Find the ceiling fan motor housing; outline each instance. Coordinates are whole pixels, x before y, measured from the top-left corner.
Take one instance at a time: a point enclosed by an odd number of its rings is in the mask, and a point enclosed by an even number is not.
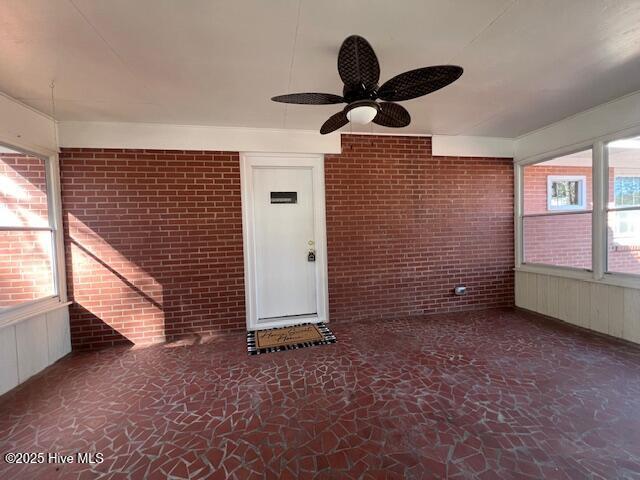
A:
[[[376,84],[368,87],[363,84],[357,85],[346,85],[345,83],[343,90],[343,97],[346,102],[349,103],[360,100],[375,100],[378,96],[378,85]]]

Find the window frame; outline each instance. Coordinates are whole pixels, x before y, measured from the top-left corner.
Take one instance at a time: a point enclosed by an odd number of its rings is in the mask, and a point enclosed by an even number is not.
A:
[[[606,144],[614,141],[640,136],[640,125],[587,140],[514,161],[514,230],[515,271],[526,272],[580,280],[593,283],[629,288],[640,289],[640,275],[606,271],[607,255],[607,230],[608,162]],[[527,264],[523,262],[523,225],[524,167],[585,150],[592,148],[592,191],[593,207],[591,211],[592,217],[592,271],[541,264]]]
[[[607,232],[609,217],[609,213],[613,212],[640,211],[640,205],[630,206],[615,206],[615,190],[614,188],[613,198],[609,198],[609,160],[608,156],[609,150],[608,145],[617,140],[637,137],[640,135],[625,135],[625,136],[609,140],[603,143],[603,149],[604,153],[602,162],[604,172],[603,177],[605,189],[604,194],[604,231],[605,229],[603,264],[603,278],[619,278],[633,281],[637,281],[639,287],[640,285],[640,274],[627,273],[621,272],[610,271],[608,267],[609,253],[609,240]],[[614,184],[616,177],[638,177],[638,175],[630,175],[622,174],[614,177]]]
[[[10,226],[0,226],[0,231],[50,231],[52,244],[51,259],[51,265],[53,280],[54,294],[8,307],[0,311],[0,328],[8,326],[30,317],[50,311],[71,304],[68,300],[66,278],[61,196],[58,153],[44,149],[37,151],[39,149],[22,148],[21,146],[0,141],[1,146],[19,153],[35,157],[44,161],[46,179],[48,216],[49,223],[48,227]]]
[[[547,175],[547,211],[552,212],[573,212],[586,210],[586,176],[582,175]],[[579,201],[577,205],[570,205],[552,206],[552,187],[553,183],[559,183],[562,182],[578,182],[578,199]]]
[[[530,166],[546,162],[560,157],[590,150],[592,154],[592,195],[595,194],[594,178],[595,174],[595,149],[590,145],[583,145],[578,148],[566,149],[552,155],[543,156],[518,163],[514,163],[515,201],[514,215],[515,257],[516,269],[531,271],[535,273],[543,273],[554,274],[558,272],[567,272],[573,278],[583,278],[592,274],[594,267],[594,261],[593,257],[591,269],[540,263],[530,263],[524,261],[524,218],[569,215],[581,215],[593,214],[594,209],[586,209],[586,176],[576,175],[547,175],[547,209],[549,205],[550,186],[549,177],[581,178],[584,180],[584,191],[582,198],[585,208],[570,208],[566,210],[549,210],[543,213],[524,214],[524,168]],[[592,250],[593,246],[593,217],[592,219]]]

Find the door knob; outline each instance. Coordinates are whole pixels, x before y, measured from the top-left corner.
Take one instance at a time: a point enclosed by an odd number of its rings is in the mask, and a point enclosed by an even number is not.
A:
[[[309,262],[315,262],[316,260],[316,254],[314,249],[310,249],[308,253],[307,260]]]

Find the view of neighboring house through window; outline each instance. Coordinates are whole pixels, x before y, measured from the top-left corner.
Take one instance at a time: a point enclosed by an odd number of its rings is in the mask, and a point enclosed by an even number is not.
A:
[[[547,179],[548,210],[573,210],[585,208],[586,176],[561,176],[549,175]]]
[[[548,265],[584,269],[592,269],[592,151],[590,149],[526,166],[523,170],[523,188],[522,243],[524,263]]]
[[[0,147],[0,312],[4,310],[56,295],[54,252],[54,231],[50,217],[46,160]]]
[[[608,234],[607,263],[609,272],[633,274],[640,274],[640,137],[610,142],[607,146],[608,170],[609,184],[608,219],[607,224]]]

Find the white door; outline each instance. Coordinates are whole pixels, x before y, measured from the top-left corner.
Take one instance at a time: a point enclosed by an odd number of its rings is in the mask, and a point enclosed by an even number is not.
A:
[[[314,321],[326,321],[326,265],[324,219],[323,158],[316,156],[284,156],[248,154],[243,156],[242,178],[245,237],[245,265],[247,297],[247,324],[250,329],[272,327]]]
[[[260,321],[283,317],[316,315],[317,311],[316,297],[315,258],[315,247],[312,170],[308,168],[292,168],[266,167],[254,169],[253,180],[258,319]],[[309,253],[313,256],[310,262]]]

